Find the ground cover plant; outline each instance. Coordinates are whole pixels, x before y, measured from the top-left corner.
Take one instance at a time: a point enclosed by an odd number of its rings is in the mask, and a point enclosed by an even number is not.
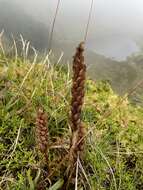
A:
[[[67,188],[64,185],[67,179],[67,172],[69,177],[68,189],[115,190],[139,190],[143,189],[143,160],[143,108],[139,106],[133,105],[128,101],[128,93],[121,97],[114,93],[109,84],[105,81],[100,81],[96,82],[87,78],[85,82],[85,95],[82,109],[80,115],[86,131],[84,135],[84,147],[82,150],[82,156],[76,155],[74,162],[75,169],[71,177],[69,174],[71,170],[67,171],[70,164],[70,159],[69,155],[71,144],[71,138],[74,130],[71,130],[71,121],[70,116],[72,96],[71,90],[72,84],[72,75],[68,65],[61,64],[61,59],[56,60],[51,59],[51,52],[47,54],[44,58],[39,57],[34,49],[35,54],[34,58],[28,59],[26,45],[21,57],[16,54],[6,54],[3,48],[0,54],[0,189],[9,190],[24,190],[45,189],[54,190]],[[38,126],[42,127],[43,142],[42,147],[36,142],[39,137],[36,130]]]

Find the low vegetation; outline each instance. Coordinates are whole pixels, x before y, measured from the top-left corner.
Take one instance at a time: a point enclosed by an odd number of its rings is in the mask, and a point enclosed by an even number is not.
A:
[[[27,58],[18,58],[18,56],[7,57],[4,52],[0,54],[0,189],[7,190],[23,190],[46,189],[53,190],[62,189],[69,162],[68,152],[69,154],[70,140],[72,134],[69,117],[71,101],[71,87],[72,83],[70,70],[68,65],[66,66],[59,64],[59,60],[51,65],[49,54],[42,60],[36,54],[33,61]],[[86,90],[82,115],[82,120],[86,129],[84,151],[81,158],[77,157],[75,174],[72,179],[73,181],[68,189],[113,190],[143,190],[143,121],[143,108],[139,106],[133,106],[128,100],[128,94],[122,97],[114,93],[109,84],[105,81],[96,82],[87,79],[85,88]],[[48,143],[47,160],[38,147],[35,135],[37,114],[39,108],[43,109],[47,119],[46,123],[48,135],[47,137]]]

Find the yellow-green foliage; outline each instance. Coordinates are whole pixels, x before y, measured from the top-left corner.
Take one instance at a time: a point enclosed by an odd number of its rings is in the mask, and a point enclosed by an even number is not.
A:
[[[39,106],[43,106],[49,118],[48,124],[51,142],[62,142],[64,146],[68,147],[70,139],[69,119],[70,103],[71,78],[69,70],[66,66],[50,64],[49,58],[42,61],[34,61],[26,60],[25,64],[21,59],[6,58],[0,54],[0,185],[1,189],[19,190],[28,189],[35,189],[43,170],[42,158],[37,151],[35,144],[35,139],[34,135],[36,111]],[[143,189],[143,160],[143,109],[140,107],[132,106],[126,96],[121,98],[113,92],[108,83],[104,81],[96,82],[87,79],[86,88],[86,93],[84,107],[82,115],[83,121],[87,129],[86,144],[84,157],[81,163],[84,170],[80,169],[79,181],[79,188],[86,186],[91,187],[92,190],[102,189],[139,190]],[[64,165],[62,170],[58,170],[58,164],[59,154],[53,147],[48,154],[52,170],[57,172],[49,179],[56,189],[60,188],[59,184],[63,183],[62,179],[64,171]]]

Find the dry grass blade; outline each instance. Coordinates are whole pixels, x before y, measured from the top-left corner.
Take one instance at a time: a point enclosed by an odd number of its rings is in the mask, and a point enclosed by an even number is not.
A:
[[[13,35],[12,34],[13,45],[14,43],[15,56],[15,62],[17,62],[18,56],[18,51],[17,47],[16,42]]]
[[[38,56],[35,49],[33,47],[33,50],[35,54],[33,62],[31,65],[31,66],[24,78],[20,86],[20,90],[22,88],[24,84],[30,73],[31,72],[35,65],[37,60],[37,56]]]
[[[79,167],[81,170],[85,178],[87,183],[90,190],[92,189],[90,183],[88,179],[88,176],[87,176],[85,171],[79,159]]]
[[[113,178],[115,190],[119,189],[117,187],[117,185],[116,178],[114,174],[114,172],[108,160],[100,148],[95,146],[95,145],[92,144],[91,147],[93,148],[94,152],[98,152],[101,156],[103,159],[103,161],[104,159],[107,165],[108,166]]]
[[[4,31],[3,29],[0,33],[0,47],[2,51],[3,55],[5,55],[5,51],[3,46],[2,39],[4,32]]]
[[[79,154],[77,158],[76,168],[76,172],[75,185],[75,190],[78,190],[78,179],[79,165]]]

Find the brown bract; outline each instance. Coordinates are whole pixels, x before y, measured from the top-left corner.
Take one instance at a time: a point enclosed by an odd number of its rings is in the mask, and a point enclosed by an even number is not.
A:
[[[48,135],[47,120],[48,120],[47,117],[46,113],[43,112],[45,111],[41,108],[39,108],[37,113],[36,124],[36,135],[37,143],[39,150],[43,153],[47,153],[48,143]]]
[[[80,43],[76,50],[76,52],[73,61],[73,73],[72,88],[71,93],[72,91],[71,110],[71,126],[72,134],[70,150],[69,155],[70,167],[69,165],[70,177],[72,172],[73,174],[74,172],[74,167],[77,160],[77,157],[80,156],[80,158],[84,149],[84,143],[85,129],[84,125],[81,120],[81,116],[82,108],[84,101],[85,90],[86,70],[86,66],[84,62],[84,54],[83,56],[84,50],[84,43]]]
[[[86,71],[86,66],[84,62],[84,58],[83,54],[84,50],[84,43],[80,43],[76,51],[76,53],[74,57],[73,64],[73,78],[72,93],[71,110],[71,125],[72,131],[74,131],[78,130],[78,129],[81,124],[81,111],[84,100],[85,87]]]

